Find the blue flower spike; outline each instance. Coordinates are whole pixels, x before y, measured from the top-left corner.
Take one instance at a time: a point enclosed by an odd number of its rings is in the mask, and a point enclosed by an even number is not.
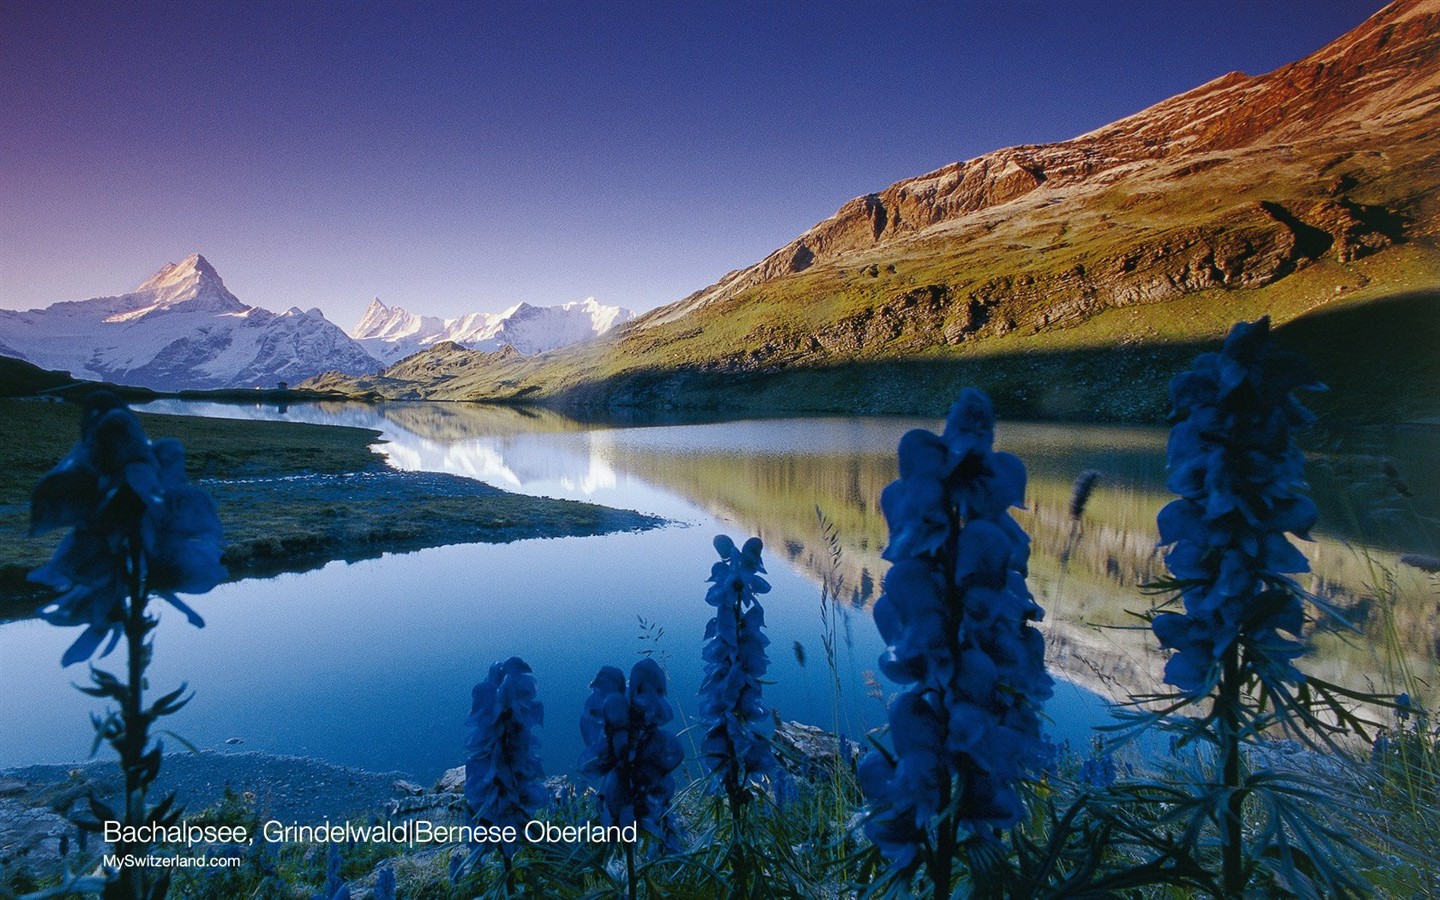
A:
[[[1306,651],[1299,638],[1304,624],[1303,592],[1291,576],[1308,571],[1308,562],[1286,535],[1307,539],[1318,515],[1314,503],[1305,495],[1304,458],[1291,433],[1315,419],[1291,394],[1297,389],[1324,389],[1300,355],[1280,350],[1271,337],[1268,318],[1235,326],[1219,352],[1199,355],[1193,368],[1171,381],[1174,424],[1167,449],[1168,487],[1180,497],[1163,508],[1156,518],[1168,568],[1179,583],[1184,612],[1160,612],[1151,625],[1163,648],[1175,651],[1165,667],[1165,682],[1192,696],[1207,695],[1219,682],[1224,654],[1238,642],[1243,646],[1247,663],[1264,681],[1296,681],[1302,678],[1291,662]]]
[[[103,391],[91,395],[82,416],[81,437],[66,456],[36,484],[31,501],[31,533],[36,536],[58,528],[71,528],[48,563],[30,572],[29,579],[60,594],[39,613],[51,625],[86,627],[62,658],[64,666],[90,659],[104,643],[103,655],[115,647],[123,630],[132,577],[137,574],[144,589],[172,603],[194,626],[203,627],[203,619],[176,594],[208,592],[228,574],[220,562],[224,547],[222,528],[214,505],[206,493],[186,482],[183,447],[174,439],[148,440],[137,416],[114,395]],[[137,560],[141,570],[131,572]]]
[[[513,826],[518,833],[546,802],[543,770],[539,753],[540,743],[536,730],[543,725],[543,705],[537,698],[537,685],[530,666],[516,656],[492,665],[486,680],[474,686],[472,712],[467,720],[465,796],[473,824],[489,826]],[[507,860],[517,848],[514,842],[499,846]]]
[[[775,769],[775,761],[770,743],[773,720],[762,694],[762,682],[768,666],[763,608],[757,598],[771,589],[763,576],[762,541],[752,536],[739,548],[728,536],[720,535],[713,542],[720,559],[713,565],[706,600],[717,612],[707,625],[703,653],[705,667],[700,692],[700,715],[706,729],[701,748],[713,778],[725,789],[734,810],[744,803],[750,788]]]
[[[632,667],[628,692],[623,674],[617,667],[602,667],[592,684],[579,726],[585,746],[580,758],[579,772],[598,783],[602,825],[626,827],[634,825],[674,849],[677,835],[669,817],[669,807],[675,791],[673,773],[683,760],[683,750],[676,736],[664,727],[674,719],[674,710],[668,699],[665,674],[657,662],[646,657]]]
[[[899,479],[887,486],[880,501],[891,535],[883,557],[892,563],[872,613],[886,647],[878,663],[883,675],[906,689],[893,700],[888,713],[893,752],[872,751],[860,762],[860,783],[871,807],[865,830],[897,873],[908,878],[928,859],[936,879],[949,879],[949,863],[938,860],[944,849],[967,837],[989,840],[1023,814],[1017,783],[1045,766],[1050,750],[1040,731],[1040,712],[1053,684],[1045,670],[1043,637],[1032,625],[1044,615],[1025,585],[1030,541],[1008,511],[1022,504],[1027,476],[1022,462],[1011,454],[994,451],[994,410],[987,395],[967,388],[952,407],[941,435],[917,428],[903,436],[898,447]]]

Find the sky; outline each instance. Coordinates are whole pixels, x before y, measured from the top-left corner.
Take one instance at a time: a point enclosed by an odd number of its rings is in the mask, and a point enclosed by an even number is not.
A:
[[[447,317],[525,302],[544,306],[592,297],[641,311],[672,302],[768,255],[857,195],[1003,147],[1069,139],[1233,70],[1260,74],[1300,58],[1358,24],[1383,5],[1379,0],[969,0],[965,2],[513,2],[76,2],[0,0],[0,308],[20,309],[129,291],[167,262],[202,252],[243,302],[275,309],[317,307],[348,329],[372,297],[421,313]]]

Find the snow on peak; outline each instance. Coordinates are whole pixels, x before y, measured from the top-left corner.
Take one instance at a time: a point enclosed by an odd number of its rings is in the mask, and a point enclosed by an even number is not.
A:
[[[388,307],[377,298],[370,303],[361,319],[349,333],[377,358],[387,362],[397,361],[417,351],[444,341],[452,341],[470,349],[492,351],[507,346],[526,354],[545,352],[596,336],[633,317],[633,312],[625,308],[600,304],[594,297],[555,306],[536,306],[522,301],[498,313],[471,313],[444,320],[416,315],[400,307]]]
[[[189,256],[179,263],[168,263],[136,289],[136,293],[147,292],[154,292],[158,294],[200,290],[207,288],[219,291],[226,291],[223,281],[214,267],[201,255],[197,253]]]
[[[199,253],[163,267],[134,291],[123,295],[57,303],[45,309],[12,314],[0,310],[0,344],[21,348],[21,357],[45,368],[68,370],[74,376],[163,389],[272,386],[279,380],[295,382],[331,369],[359,375],[378,370],[379,364],[316,309],[305,312],[294,306],[280,314],[244,304],[227,289],[215,268]]]
[[[223,284],[215,268],[198,252],[187,257],[180,263],[168,263],[149,279],[138,287],[136,291],[161,290],[170,286],[195,280],[206,279]]]
[[[351,338],[357,340],[379,336],[391,317],[391,310],[376,296],[370,302],[358,322],[348,333]]]
[[[400,307],[387,307],[377,296],[367,307],[361,319],[348,333],[351,338],[358,341],[371,340],[393,341],[408,338],[416,339],[433,338],[444,330],[446,324],[441,318],[418,316]]]
[[[573,309],[588,315],[591,320],[593,329],[596,335],[602,334],[614,327],[634,317],[634,313],[630,310],[622,307],[604,305],[598,302],[596,298],[592,296],[582,301],[576,301],[565,304],[562,308],[568,311]]]
[[[110,317],[113,321],[127,321],[181,305],[201,307],[218,312],[244,313],[249,307],[242,303],[227,289],[215,268],[199,253],[188,256],[180,264],[168,263],[125,298],[124,310]]]

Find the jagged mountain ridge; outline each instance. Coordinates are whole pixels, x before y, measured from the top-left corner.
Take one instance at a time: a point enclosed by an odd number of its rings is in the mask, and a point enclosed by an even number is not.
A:
[[[523,354],[542,353],[597,336],[632,318],[634,313],[622,307],[602,305],[592,297],[587,300],[540,308],[523,302],[499,313],[472,313],[449,319],[418,315],[400,307],[388,307],[377,298],[373,299],[349,335],[380,361],[393,363],[427,347],[451,341],[468,349],[489,352],[509,346]]]
[[[115,296],[54,303],[45,308],[22,311],[0,310],[0,354],[84,378],[165,390],[271,387],[282,381],[292,385],[327,371],[350,377],[375,373],[421,348],[450,341],[484,352],[510,348],[525,354],[540,353],[592,337],[634,316],[629,310],[597,303],[594,298],[553,307],[536,307],[522,303],[498,314],[478,313],[447,320],[417,315],[373,301],[349,336],[315,308],[303,311],[296,306],[279,313],[245,304],[228,289],[212,264],[197,252],[179,263],[169,263],[131,292]]]
[[[376,297],[370,303],[355,326],[347,332],[351,338],[358,341],[399,341],[407,339],[425,340],[443,332],[446,326],[446,321],[437,317],[415,315],[400,307],[389,308]]]
[[[1332,306],[1440,284],[1440,0],[1399,0],[1313,55],[1263,76],[1230,74],[1067,142],[1006,148],[862,195],[763,260],[666,307],[647,313],[593,341],[535,359],[507,358],[408,392],[444,399],[545,399],[576,404],[845,411],[919,412],[941,408],[959,384],[981,383],[1013,412],[1145,419],[1163,416],[1166,400],[1156,372],[1168,348],[1216,339],[1234,320],[1269,313],[1280,323]],[[1154,386],[1142,398],[1130,381]]]
[[[45,308],[25,311],[0,310],[0,345],[8,354],[49,369],[68,371],[75,377],[168,390],[200,388],[274,387],[278,381],[296,383],[326,370],[355,375],[376,370],[380,364],[317,309],[302,311],[297,306],[280,313],[244,304],[226,288],[216,269],[202,256],[195,253],[181,262],[168,264],[132,292],[116,296],[55,303]]]

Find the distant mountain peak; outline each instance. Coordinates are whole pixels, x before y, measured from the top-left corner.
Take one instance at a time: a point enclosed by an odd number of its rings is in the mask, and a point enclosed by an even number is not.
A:
[[[389,307],[376,296],[367,306],[361,318],[348,333],[353,340],[383,340],[390,341],[405,337],[420,339],[431,337],[444,328],[444,322],[437,318],[416,315],[399,306]]]
[[[389,308],[377,298],[372,300],[349,335],[382,361],[398,361],[420,350],[451,340],[470,350],[494,351],[510,347],[523,354],[541,353],[596,336],[633,317],[633,312],[622,307],[602,305],[593,296],[583,300],[552,306],[539,306],[526,302],[519,302],[498,313],[478,312],[447,319],[418,315],[398,306]]]
[[[193,280],[197,282],[210,282],[224,290],[223,282],[214,266],[199,253],[193,253],[179,263],[169,262],[137,288],[137,292],[144,291],[160,291]]]
[[[169,262],[135,290],[122,295],[56,303],[45,309],[7,315],[0,309],[0,345],[21,348],[17,356],[48,368],[67,370],[76,376],[165,389],[272,386],[277,380],[296,381],[330,369],[356,374],[375,370],[378,363],[316,309],[304,311],[294,305],[281,314],[243,303],[227,289],[214,266],[197,252],[177,263]]]
[[[122,318],[133,318],[183,304],[198,304],[217,311],[242,312],[249,308],[229,291],[214,266],[199,253],[193,253],[179,263],[168,263],[137,288],[130,296],[134,298],[133,308],[122,314]]]

